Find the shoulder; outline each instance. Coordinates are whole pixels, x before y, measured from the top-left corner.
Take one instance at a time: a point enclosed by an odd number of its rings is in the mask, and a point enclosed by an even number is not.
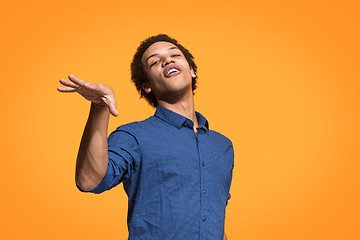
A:
[[[233,145],[231,140],[222,134],[218,132],[213,130],[209,130],[209,133],[212,138],[217,142],[221,143],[225,145],[231,146]]]
[[[233,156],[234,154],[233,144],[231,140],[222,134],[216,131],[212,130],[210,130],[209,133],[211,141],[211,146],[212,150],[210,150],[214,153],[221,153],[223,154],[228,153]]]
[[[212,140],[211,140],[213,144],[212,145],[212,151],[216,153],[220,153],[225,154],[225,153],[230,154],[231,158],[234,158],[234,149],[232,141],[228,138],[222,134],[216,131],[212,130],[210,130],[209,133],[210,136]]]
[[[109,135],[109,139],[116,138],[128,135],[137,140],[141,137],[141,135],[148,127],[151,124],[153,117],[148,117],[150,118],[140,121],[136,121],[125,124],[119,126]]]
[[[220,160],[224,162],[222,163],[227,163],[229,167],[233,168],[234,164],[234,150],[232,141],[228,138],[222,134],[216,131],[210,129],[209,134],[212,139],[212,152],[216,159],[222,159]]]

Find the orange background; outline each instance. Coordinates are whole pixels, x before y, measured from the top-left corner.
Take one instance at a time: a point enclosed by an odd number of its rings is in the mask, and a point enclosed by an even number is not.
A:
[[[89,103],[76,94],[64,94],[57,92],[58,80],[72,74],[88,81],[105,83],[113,87],[116,92],[120,117],[110,119],[109,133],[121,124],[144,119],[153,114],[154,110],[140,99],[130,80],[130,62],[140,41],[151,35],[165,33],[175,38],[192,52],[198,66],[199,82],[195,97],[196,109],[208,118],[211,127],[233,140],[235,152],[235,167],[231,191],[232,197],[227,208],[225,228],[229,239],[255,240],[260,239],[360,239],[359,182],[360,139],[359,8],[357,1],[276,1],[202,1],[63,1],[19,1],[3,3],[0,11],[1,29],[1,143],[1,216],[0,239],[127,239],[127,199],[121,185],[112,190],[99,195],[80,193],[74,183],[75,162],[78,148],[90,107]]]

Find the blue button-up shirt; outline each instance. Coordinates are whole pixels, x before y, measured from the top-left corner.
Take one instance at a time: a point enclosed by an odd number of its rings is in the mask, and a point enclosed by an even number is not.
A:
[[[228,201],[234,163],[234,157],[233,146],[230,140],[221,134],[209,129],[208,120],[196,111],[196,115],[199,125],[196,135],[193,129],[194,123],[189,119],[158,105],[155,115],[143,121],[130,123],[119,127],[108,136],[108,166],[106,175],[96,188],[90,191],[94,193],[100,193],[110,189],[122,182],[128,198],[128,219],[129,239],[144,240],[163,240],[167,239],[190,240],[222,240],[224,233],[225,209]]]

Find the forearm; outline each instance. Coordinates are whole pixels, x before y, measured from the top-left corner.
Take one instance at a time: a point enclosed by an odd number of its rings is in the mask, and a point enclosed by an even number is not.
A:
[[[80,145],[77,158],[75,179],[78,186],[85,191],[93,190],[101,181],[106,174],[108,162],[108,147],[107,136],[109,117],[110,115],[108,107],[97,105],[91,103],[90,113],[84,131]]]

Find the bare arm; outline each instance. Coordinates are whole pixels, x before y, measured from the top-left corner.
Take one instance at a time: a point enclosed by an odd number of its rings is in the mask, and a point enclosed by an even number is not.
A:
[[[101,181],[105,175],[107,170],[108,158],[107,136],[109,116],[109,110],[103,106],[98,106],[92,103],[87,123],[84,130],[77,157],[75,179],[78,186],[85,191],[89,191],[95,188]]]
[[[58,87],[58,91],[63,92],[77,92],[82,95],[85,99],[91,101],[91,107],[87,123],[84,130],[77,157],[75,179],[78,186],[85,191],[89,191],[95,188],[101,181],[105,175],[107,170],[108,158],[107,135],[110,113],[117,117],[118,113],[115,107],[116,103],[114,91],[110,87],[103,84],[94,83],[90,83],[83,80],[79,79],[72,75],[69,75],[69,81],[60,78],[60,83],[67,87]]]

